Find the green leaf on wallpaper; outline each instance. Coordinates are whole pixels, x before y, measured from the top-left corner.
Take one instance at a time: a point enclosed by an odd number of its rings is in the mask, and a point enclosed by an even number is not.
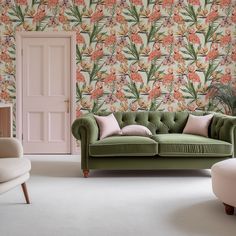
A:
[[[8,50],[9,53],[15,55],[15,50]]]
[[[82,61],[82,57],[81,53],[79,49],[79,47],[80,46],[76,45],[76,64],[80,63]]]
[[[99,66],[97,63],[94,63],[93,66],[91,73],[89,73],[90,81],[90,83],[95,80],[97,73],[102,69],[104,65],[103,64]]]
[[[90,0],[89,2],[89,6],[91,6],[93,4],[98,4],[100,1],[99,0],[95,1],[94,0]]]
[[[184,88],[180,90],[182,90],[182,91],[191,95],[190,97],[188,96],[183,96],[187,99],[191,99],[196,100],[197,98],[197,94],[195,90],[194,86],[192,82],[188,81],[188,83],[189,84],[185,85],[185,90]]]
[[[76,83],[76,102],[79,102],[82,98],[82,93],[79,87],[78,83]]]
[[[216,32],[220,25],[219,25],[215,27],[214,28],[214,24],[210,24],[208,27],[207,31],[205,35],[205,44],[209,42],[211,41],[209,40],[211,40],[213,36]]]
[[[8,91],[12,92],[10,93],[15,93],[17,91],[14,89],[8,89]]]
[[[219,63],[216,65],[212,64],[214,63],[209,63],[208,67],[206,72],[204,72],[205,82],[205,83],[208,82],[208,81],[211,77],[213,72],[215,72],[219,65]]]
[[[191,60],[196,61],[197,59],[197,54],[194,48],[193,44],[187,43],[189,44],[185,45],[185,49],[187,50],[182,50],[180,51],[186,55],[190,56],[190,58],[188,57],[183,59],[187,60]]]
[[[90,45],[92,42],[96,42],[95,39],[100,32],[101,32],[104,27],[104,25],[99,27],[99,26],[98,22],[97,24],[94,24],[93,29],[91,34],[89,34],[90,40]]]
[[[37,2],[37,0],[32,0],[31,4],[32,8]]]
[[[157,33],[161,28],[161,24],[160,26],[158,26],[155,24],[154,23],[151,27],[151,28],[147,36],[147,44],[151,42],[155,37]],[[160,33],[160,35],[162,34],[164,33]]]
[[[12,6],[11,10],[13,11],[9,11],[9,15],[10,15],[16,18],[17,19],[12,19],[12,20],[17,22],[19,23],[18,26],[19,26],[24,23],[24,15],[20,6],[18,5],[14,5],[16,6]]]
[[[150,69],[147,74],[147,83],[151,81],[152,79],[152,78],[161,66],[161,64],[157,66],[156,65],[152,63]]]
[[[139,23],[140,19],[139,14],[137,11],[137,10],[135,6],[131,4],[129,8],[126,9],[128,10],[124,12],[124,14],[131,17],[133,19],[125,19],[130,22],[135,22],[136,24]]]
[[[185,22],[193,22],[195,25],[197,22],[197,15],[194,10],[193,6],[189,4],[188,6],[184,8],[185,10],[185,12],[182,11],[181,14],[187,17],[189,17],[185,19]]]
[[[92,110],[90,111],[93,113],[97,113],[101,108],[105,102],[104,100],[101,104],[99,101],[98,99],[98,101],[94,101]]]
[[[128,54],[133,56],[133,58],[128,58],[131,60],[137,60],[138,62],[139,58],[139,53],[135,44],[131,42],[131,43],[127,45],[127,49],[129,50],[124,50],[124,52]]]
[[[152,4],[157,4],[155,3],[159,1],[153,0],[155,1],[150,0],[147,0],[147,6],[151,5]]]
[[[213,0],[205,0],[205,6],[212,3],[210,2]]]
[[[135,98],[136,100],[140,98],[140,95],[138,91],[137,87],[135,83],[131,81],[130,84],[127,85],[128,89],[124,89],[125,91],[130,93],[134,96],[131,98]]]
[[[161,106],[162,102],[159,102],[158,104],[157,99],[154,100],[152,100],[149,110],[150,111],[154,111],[159,110],[157,109]]]
[[[77,26],[82,23],[82,16],[78,7],[78,6],[73,5],[69,8],[70,10],[70,12],[67,11],[66,13],[68,16],[72,16],[74,18],[70,19],[69,20],[69,21],[74,22],[76,22],[75,26]]]

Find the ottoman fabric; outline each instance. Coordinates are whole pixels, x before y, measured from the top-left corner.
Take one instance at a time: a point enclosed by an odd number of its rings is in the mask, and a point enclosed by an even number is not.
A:
[[[232,159],[225,160],[215,164],[212,168],[211,170],[212,176],[212,186],[214,194],[223,202],[229,205],[236,207],[236,159],[234,158],[230,158]]]

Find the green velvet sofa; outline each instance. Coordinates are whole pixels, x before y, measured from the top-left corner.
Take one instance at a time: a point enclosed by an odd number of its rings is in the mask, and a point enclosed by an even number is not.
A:
[[[153,135],[151,137],[129,136],[114,136],[99,140],[99,129],[93,114],[86,114],[75,120],[72,126],[72,133],[77,140],[81,140],[81,167],[84,173],[84,177],[88,177],[89,170],[118,170],[125,169],[130,170],[134,169],[136,170],[173,169],[209,169],[215,163],[222,160],[233,157],[236,152],[236,117],[227,116],[215,112],[209,128],[209,138],[194,135],[182,134],[188,118],[189,112],[168,112],[148,111],[146,112],[115,112],[114,114],[121,128],[127,125],[136,124],[143,125],[150,129]],[[205,115],[210,113],[204,112],[193,112],[194,115]],[[101,113],[100,115],[108,115],[108,113]]]

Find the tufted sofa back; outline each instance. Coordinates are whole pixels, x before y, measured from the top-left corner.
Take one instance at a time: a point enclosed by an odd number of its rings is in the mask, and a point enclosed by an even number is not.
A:
[[[142,112],[115,112],[114,114],[121,128],[122,128],[127,125],[129,125],[136,124],[145,126],[151,130],[152,134],[156,134],[175,133],[182,133],[187,121],[189,112],[172,112],[150,111],[144,112],[146,111]],[[194,112],[190,114],[199,115],[204,115],[209,113],[203,112]],[[99,113],[99,115],[107,115],[107,113]]]

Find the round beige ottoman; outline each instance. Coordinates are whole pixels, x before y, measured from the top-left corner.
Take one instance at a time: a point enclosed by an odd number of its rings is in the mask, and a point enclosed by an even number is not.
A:
[[[225,207],[226,214],[231,215],[235,214],[234,213],[234,207],[236,207],[236,158],[231,158],[217,163],[213,165],[211,169],[212,181],[212,186],[214,194],[224,203]]]

